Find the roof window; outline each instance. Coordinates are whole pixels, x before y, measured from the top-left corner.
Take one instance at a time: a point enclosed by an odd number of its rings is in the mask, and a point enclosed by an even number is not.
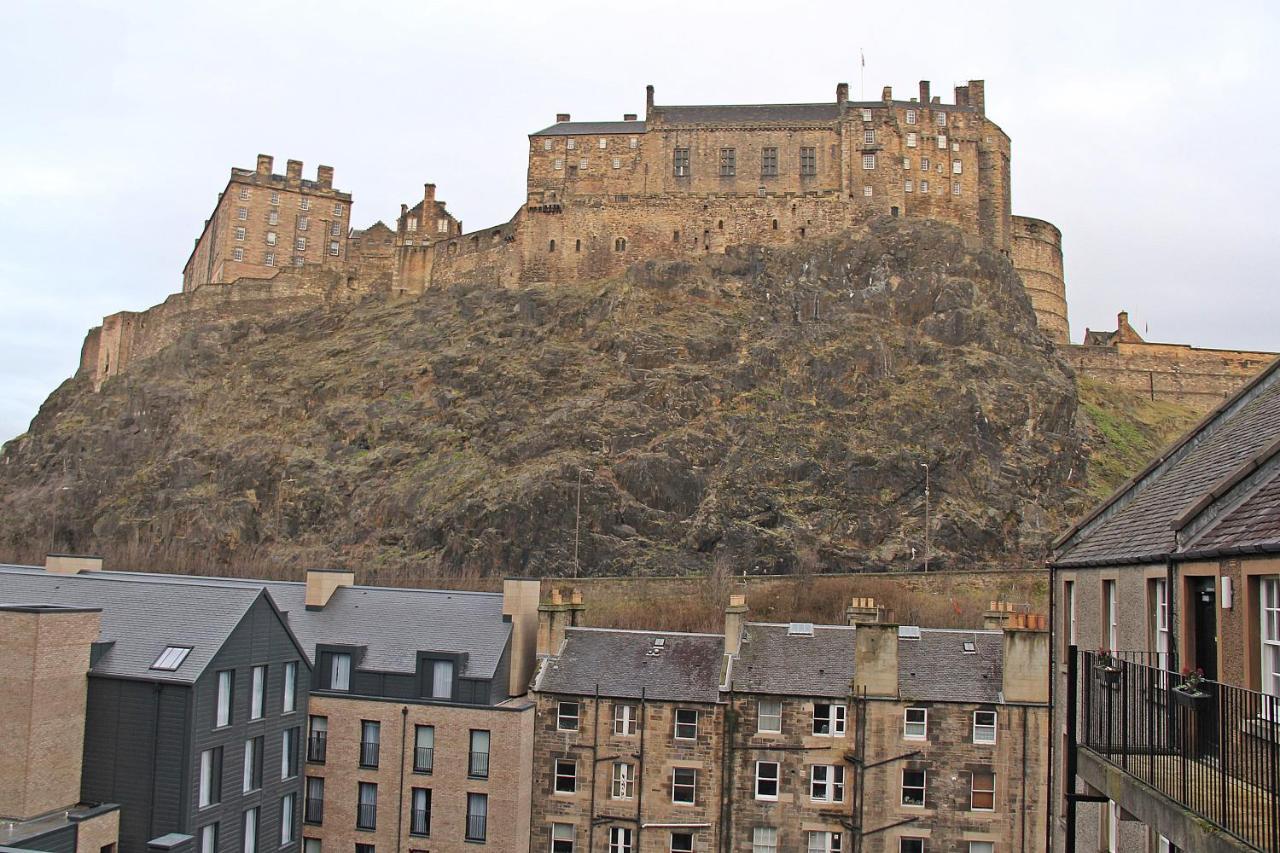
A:
[[[898,627],[898,635],[899,639],[904,639],[917,640],[921,639],[921,630],[918,626],[904,625]]]
[[[155,670],[176,671],[182,664],[193,648],[184,646],[168,646],[157,658],[150,668]]]
[[[976,643],[972,640],[963,642],[963,652],[966,654],[976,654]]]
[[[788,625],[788,636],[813,636],[814,632],[814,627],[813,623],[807,622],[793,622]]]

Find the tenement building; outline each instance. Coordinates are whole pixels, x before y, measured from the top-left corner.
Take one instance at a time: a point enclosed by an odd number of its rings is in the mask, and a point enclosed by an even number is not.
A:
[[[1125,851],[1280,850],[1280,739],[1275,722],[1280,716],[1280,362],[1275,362],[1235,394],[1157,460],[1057,540],[1052,566],[1057,694],[1055,732],[1061,733],[1053,802],[1058,849]]]
[[[1001,630],[961,631],[923,629],[871,621],[849,626],[751,623],[742,596],[731,598],[723,634],[605,630],[574,626],[582,601],[553,601],[541,608],[540,663],[534,689],[537,710],[533,770],[532,850],[573,851],[750,851],[754,853],[959,850],[968,853],[1044,849],[1047,841],[1048,636],[1039,621],[1020,615]],[[881,610],[851,607],[851,622],[879,618]]]

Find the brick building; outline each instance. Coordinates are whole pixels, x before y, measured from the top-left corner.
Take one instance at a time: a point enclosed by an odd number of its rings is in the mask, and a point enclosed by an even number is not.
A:
[[[1135,851],[1280,850],[1280,740],[1273,722],[1280,714],[1280,366],[1276,361],[1056,542],[1052,565],[1057,692],[1055,732],[1062,732],[1052,804],[1057,848]],[[1179,673],[1197,670],[1204,675],[1201,684]]]
[[[756,853],[801,850],[809,853],[1044,850],[1047,842],[1048,637],[1044,631],[1010,623],[1004,631],[946,631],[880,623],[877,608],[850,608],[852,626],[778,625],[749,622],[742,597],[732,597],[722,635],[588,629],[572,625],[582,601],[556,602],[541,607],[540,666],[533,690],[537,707],[533,770],[532,848],[561,852],[750,851]]]
[[[289,159],[285,175],[272,174],[273,158],[259,153],[255,170],[232,168],[227,187],[220,193],[212,215],[207,220],[183,269],[183,293],[191,292],[203,284],[231,282],[240,278],[269,278],[281,267],[309,264],[341,265],[346,259],[352,195],[333,188],[333,167],[320,165],[314,180],[302,179],[302,162]]]

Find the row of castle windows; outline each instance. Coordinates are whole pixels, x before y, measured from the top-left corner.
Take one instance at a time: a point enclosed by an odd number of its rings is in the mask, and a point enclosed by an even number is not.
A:
[[[550,151],[554,150],[554,138],[550,137],[545,137],[543,141],[543,150]],[[608,149],[609,145],[609,137],[599,137],[597,145],[599,149],[604,150]],[[577,147],[577,140],[571,136],[566,139],[566,150],[575,150]],[[633,150],[638,148],[638,136],[630,136],[628,142],[628,147]]]
[[[273,268],[276,264],[276,254],[272,252],[265,252],[262,264]],[[234,247],[232,254],[233,261],[243,262],[245,258],[244,247]],[[331,241],[328,246],[328,255],[336,257],[340,255],[340,244],[336,241]],[[293,266],[298,267],[303,266],[304,258],[300,255],[293,255],[292,260]],[[305,246],[298,246],[296,251],[305,251]]]
[[[418,218],[413,216],[407,216],[405,222],[405,227],[407,232],[416,232],[418,229]],[[448,233],[449,225],[448,219],[439,217],[436,221],[436,229],[437,233]]]
[[[588,169],[589,163],[589,158],[581,157],[576,165],[572,164],[569,167],[570,177],[576,176],[578,172]],[[564,169],[564,162],[562,158],[556,158],[553,165],[555,170],[559,171]],[[617,157],[612,157],[612,168],[616,170],[621,168],[622,164],[621,158]]]
[[[963,162],[957,158],[952,161],[952,174],[958,175],[963,174]],[[921,159],[920,166],[921,171],[930,171],[931,167],[931,159],[926,157]],[[903,170],[910,171],[912,168],[912,162],[910,158],[903,158],[902,163]],[[936,164],[936,170],[938,174],[944,174],[945,170],[945,165],[943,161]]]
[[[918,190],[920,194],[928,194],[930,190],[928,180],[920,180],[918,184]],[[961,183],[954,180],[951,184],[951,192],[953,196],[957,196],[961,195]],[[908,179],[904,183],[904,191],[907,193],[913,193],[913,181]],[[942,195],[945,191],[945,181],[937,188],[937,194]]]
[[[918,110],[914,109],[907,109],[905,112],[905,123],[909,125],[914,125],[918,124]],[[939,126],[946,126],[948,119],[947,113],[942,111],[936,111],[933,113],[934,123]],[[862,121],[869,122],[873,120],[873,113],[871,109],[862,109]]]
[[[918,147],[920,141],[918,135],[913,132],[906,133],[906,147],[911,148]],[[939,150],[944,150],[948,148],[948,137],[944,134],[939,134],[936,138],[936,145]],[[949,144],[953,151],[959,151],[959,142],[953,142]]]
[[[299,200],[299,209],[305,211],[310,210],[311,206],[311,200],[304,196]],[[239,200],[248,200],[251,196],[251,190],[247,187],[241,187],[239,190]],[[338,217],[344,216],[344,205],[341,203],[335,203],[333,210],[333,214]],[[278,206],[280,202],[280,195],[278,191],[272,191],[270,194],[270,204]],[[247,208],[240,208],[237,210],[245,213],[238,218],[242,219],[247,218]]]
[[[779,173],[779,155],[777,147],[762,147],[760,157],[760,177],[776,177]],[[718,174],[722,177],[736,177],[738,159],[736,148],[720,148],[718,159]],[[673,148],[673,176],[678,177],[688,177],[692,175],[691,158],[691,149],[686,147]],[[816,176],[817,170],[816,147],[803,146],[799,148],[798,162],[800,175],[805,177]]]

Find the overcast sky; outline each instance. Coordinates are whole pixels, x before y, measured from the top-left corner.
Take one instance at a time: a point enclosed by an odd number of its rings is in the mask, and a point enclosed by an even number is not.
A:
[[[875,99],[884,84],[908,98],[923,78],[949,102],[951,85],[974,77],[987,80],[987,112],[1013,139],[1013,212],[1051,220],[1063,230],[1072,340],[1089,327],[1113,329],[1118,308],[1153,339],[1213,346],[1280,350],[1280,257],[1277,82],[1280,2],[918,2],[905,6],[882,2],[553,2],[233,2],[4,0],[0,33],[0,442],[25,430],[43,398],[75,370],[84,332],[114,311],[145,309],[179,289],[182,266],[233,165],[252,168],[257,152],[303,160],[307,178],[319,162],[336,167],[335,186],[354,194],[353,225],[392,220],[429,180],[469,230],[507,220],[522,203],[527,136],[567,111],[577,119],[620,119],[624,112],[644,113],[644,85],[654,83],[659,104],[834,101],[836,82],[848,81],[855,98],[862,87],[858,50],[866,51],[865,96]]]

